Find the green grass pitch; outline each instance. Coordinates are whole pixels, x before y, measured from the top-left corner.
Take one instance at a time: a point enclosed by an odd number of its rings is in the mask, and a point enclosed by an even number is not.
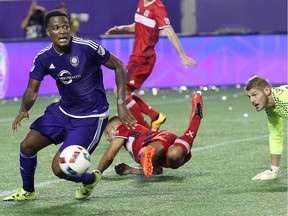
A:
[[[212,90],[203,91],[204,107],[204,116],[192,149],[193,157],[187,164],[177,170],[165,169],[163,175],[155,176],[148,180],[138,176],[117,176],[112,166],[122,162],[137,166],[123,148],[117,156],[111,167],[103,173],[103,177],[89,198],[83,201],[78,201],[73,197],[78,184],[58,179],[51,171],[51,162],[58,147],[53,145],[39,152],[35,181],[38,200],[30,202],[0,202],[0,216],[32,216],[104,215],[121,215],[189,216],[193,215],[206,216],[227,215],[248,216],[269,215],[278,216],[287,215],[287,122],[285,122],[285,140],[280,171],[280,176],[276,181],[258,182],[250,181],[254,175],[268,168],[270,164],[268,144],[268,131],[266,117],[264,112],[257,112],[250,103],[242,88],[229,87]],[[30,120],[23,120],[23,125],[16,134],[11,131],[11,124],[17,114],[20,104],[20,99],[0,100],[0,128],[1,160],[0,173],[1,177],[0,192],[1,199],[22,186],[19,171],[19,144],[26,134],[32,121],[38,116],[42,114],[46,106],[50,103],[57,100],[58,96],[41,96],[30,112]],[[172,89],[160,89],[155,96],[151,90],[143,91],[143,99],[150,103],[152,107],[162,112],[168,117],[161,129],[171,130],[180,135],[187,127],[191,109],[191,96],[197,89],[192,87],[186,90]],[[101,142],[92,156],[92,169],[96,167],[100,158],[107,147],[107,143],[103,135]],[[115,100],[111,92],[107,92],[110,105],[110,117],[116,113]]]

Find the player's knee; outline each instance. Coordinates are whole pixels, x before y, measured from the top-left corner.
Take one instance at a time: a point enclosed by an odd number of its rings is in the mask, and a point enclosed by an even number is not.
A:
[[[29,138],[28,140],[27,138],[21,142],[20,147],[21,152],[28,156],[33,155],[37,153],[37,150],[35,149],[33,143],[32,145],[32,141],[31,143]]]

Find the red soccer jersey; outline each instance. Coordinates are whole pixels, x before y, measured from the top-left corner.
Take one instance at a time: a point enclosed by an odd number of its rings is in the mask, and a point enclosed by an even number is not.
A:
[[[124,146],[131,156],[136,162],[140,163],[140,160],[138,155],[141,148],[144,146],[148,145],[150,142],[159,141],[161,142],[166,152],[170,146],[174,143],[178,136],[174,133],[170,131],[165,130],[158,132],[154,132],[141,125],[137,124],[135,128],[133,129],[127,129],[124,125],[120,125],[115,132],[114,137],[116,138],[120,138],[125,139],[125,141]]]
[[[168,17],[167,12],[163,4],[160,0],[154,0],[145,5],[143,0],[139,0],[138,8],[135,14],[135,19],[134,17],[135,25],[135,38],[133,50],[131,57],[137,61],[144,61],[148,59],[151,55],[155,55],[155,51],[154,48],[159,38],[160,30],[166,28],[164,27],[170,26],[170,22]]]
[[[129,129],[124,126],[125,125],[120,125],[115,132],[115,138],[122,138],[126,140],[124,146],[131,156],[136,162],[140,162],[136,159],[138,158],[137,156],[139,151],[143,145],[144,144],[150,141],[157,133],[150,130],[140,125],[138,123],[134,129]]]

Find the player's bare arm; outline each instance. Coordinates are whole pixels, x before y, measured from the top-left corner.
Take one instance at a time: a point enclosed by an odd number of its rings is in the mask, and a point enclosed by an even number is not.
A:
[[[117,93],[116,97],[117,103],[118,115],[121,121],[126,127],[131,128],[135,127],[136,121],[127,108],[125,104],[126,90],[126,68],[122,61],[113,55],[111,54],[109,59],[108,60],[105,64],[105,66],[115,71],[116,83],[117,89]]]
[[[132,174],[139,175],[143,175],[143,171],[142,168],[140,168],[132,167],[125,163],[122,163],[118,164],[114,167],[115,171],[118,175],[127,175]],[[153,174],[155,175],[159,175],[163,173],[163,168],[158,166],[155,166],[153,170]]]
[[[28,85],[25,91],[22,99],[21,106],[19,112],[17,116],[12,124],[12,131],[15,132],[17,131],[18,125],[20,128],[21,124],[21,120],[24,118],[29,119],[29,116],[28,111],[31,109],[35,102],[37,98],[38,92],[41,82],[42,81],[35,80],[30,78],[28,84]]]
[[[115,138],[110,141],[110,144],[107,150],[102,157],[98,165],[97,170],[98,170],[102,173],[110,166],[114,159],[117,154],[124,143],[124,139],[120,138]]]
[[[109,29],[105,32],[105,35],[115,34],[119,33],[124,32],[134,33],[135,31],[135,23],[131,23],[133,24],[125,25],[115,26]]]
[[[197,62],[193,59],[186,55],[182,47],[178,37],[175,32],[173,28],[172,27],[168,27],[163,29],[164,33],[166,34],[170,41],[173,45],[177,51],[181,59],[182,63],[186,69],[189,66],[195,67],[197,66]]]
[[[115,171],[118,175],[125,175],[134,174],[138,175],[143,174],[143,173],[142,169],[138,168],[132,167],[125,163],[122,163],[118,164],[114,167]]]

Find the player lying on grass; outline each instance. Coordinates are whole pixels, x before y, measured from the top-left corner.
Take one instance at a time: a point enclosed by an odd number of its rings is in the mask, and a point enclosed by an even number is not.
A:
[[[268,81],[264,78],[259,76],[254,76],[247,81],[245,88],[246,93],[250,99],[250,101],[257,111],[265,110],[268,118],[268,125],[270,133],[269,139],[269,143],[271,163],[271,168],[259,174],[252,178],[252,180],[272,180],[278,178],[278,172],[280,164],[280,160],[283,149],[283,119],[288,119],[288,85],[284,86],[276,87],[272,88]]]
[[[142,170],[144,175],[148,178],[153,174],[153,169],[155,174],[162,173],[162,167],[177,169],[188,161],[189,161],[192,155],[191,154],[192,145],[197,133],[202,117],[203,103],[201,93],[198,92],[193,95],[192,102],[192,112],[189,125],[183,134],[179,136],[170,131],[164,130],[159,132],[155,132],[148,129],[139,124],[138,123],[134,129],[125,127],[117,116],[112,117],[108,122],[105,131],[106,138],[110,143],[110,145],[100,161],[97,168],[101,173],[109,167],[123,145],[135,161],[136,162],[142,165]],[[135,168],[131,173],[138,174],[142,173]],[[119,173],[123,174],[129,171],[125,170],[123,172],[119,171]]]

